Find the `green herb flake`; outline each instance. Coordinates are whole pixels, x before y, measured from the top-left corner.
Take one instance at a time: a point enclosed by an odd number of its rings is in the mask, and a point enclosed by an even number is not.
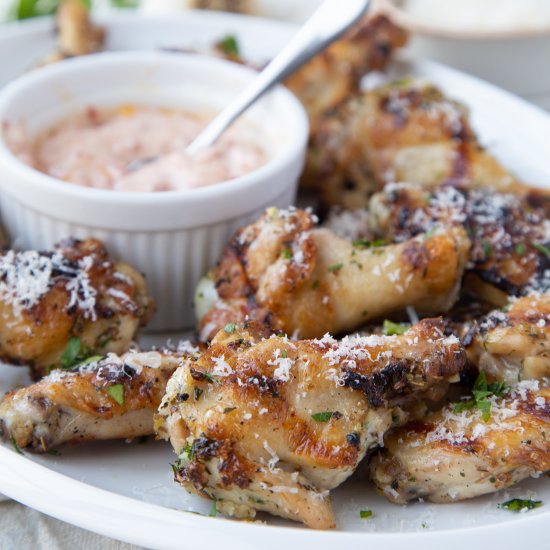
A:
[[[549,249],[544,245],[540,243],[532,242],[531,245],[548,258],[550,258],[550,249]]]
[[[524,255],[526,251],[526,247],[524,243],[520,243],[516,246],[515,250],[517,254],[522,256]]]
[[[203,392],[204,391],[200,388],[196,386],[194,388],[194,397],[195,401],[198,401],[200,398]]]
[[[481,412],[483,421],[486,422],[491,418],[491,402],[487,399],[492,396],[503,397],[508,393],[509,389],[503,382],[489,383],[483,370],[478,376],[474,385],[471,398],[467,400],[457,403],[454,408],[455,412],[460,413],[466,410],[476,409]]]
[[[76,365],[78,368],[83,366],[90,365],[90,364],[98,362],[104,358],[104,356],[100,355],[94,355],[92,356],[87,358],[80,362]]]
[[[332,273],[337,273],[343,268],[343,264],[341,263],[337,264],[334,264],[328,267],[328,271]]]
[[[292,251],[290,248],[285,248],[282,253],[283,258],[286,260],[291,260],[293,256]]]
[[[224,53],[229,56],[233,56],[238,57],[240,54],[240,50],[239,46],[238,41],[235,35],[226,35],[223,39],[219,41],[218,46],[220,50]]]
[[[73,367],[78,362],[78,358],[80,354],[82,349],[82,345],[80,339],[74,336],[69,339],[69,341],[61,357],[61,367],[64,369],[69,369]]]
[[[503,508],[510,511],[519,512],[527,511],[541,507],[543,505],[542,501],[537,501],[528,499],[524,499],[514,498],[503,503],[499,504],[499,508]]]
[[[372,245],[371,241],[370,241],[363,239],[357,239],[352,242],[353,247],[358,248],[368,248]]]
[[[235,410],[236,410],[237,407],[226,407],[225,409],[224,407],[223,413],[226,414],[230,413]]]
[[[194,453],[192,445],[185,445],[181,450],[179,454],[179,458],[181,459],[185,458],[190,460],[194,458]]]
[[[491,255],[492,251],[492,247],[489,241],[485,239],[483,239],[482,244],[483,251],[486,258],[489,258]]]
[[[384,320],[383,327],[383,333],[388,336],[399,335],[403,334],[410,328],[410,324],[406,323],[395,323],[389,320]]]
[[[218,501],[214,500],[212,506],[208,515],[210,516],[208,517],[216,517],[217,515],[217,502]]]
[[[317,281],[314,281],[312,285],[312,289],[314,289],[314,290],[318,288],[320,283],[319,280],[315,280]]]
[[[438,230],[438,226],[436,225],[433,227],[428,231],[424,234],[424,240],[427,240],[431,238],[436,234]]]
[[[361,510],[359,513],[360,518],[363,519],[368,519],[372,517],[373,516],[373,512],[370,510]]]
[[[14,436],[12,435],[10,438],[10,440],[14,449],[17,454],[23,455],[23,453],[16,441]]]
[[[107,390],[107,392],[111,398],[115,401],[120,405],[123,406],[125,401],[124,396],[124,384],[116,384],[111,386]]]
[[[236,327],[235,323],[229,323],[225,325],[224,330],[227,334],[231,334],[235,332],[236,331]]]
[[[61,454],[58,450],[54,449],[51,449],[47,451],[47,454],[54,456],[60,456]]]
[[[335,412],[329,411],[323,411],[325,412],[321,412],[315,413],[311,415],[312,419],[318,422],[326,423],[327,422],[333,417],[334,413]]]

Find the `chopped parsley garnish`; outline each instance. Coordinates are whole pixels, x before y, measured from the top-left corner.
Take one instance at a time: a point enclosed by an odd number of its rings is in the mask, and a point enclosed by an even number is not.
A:
[[[398,79],[393,81],[388,84],[388,86],[394,88],[398,88],[407,87],[411,85],[413,81],[411,77],[403,77],[405,78]]]
[[[231,334],[235,332],[236,331],[236,327],[235,323],[229,323],[225,325],[224,330],[227,334]]]
[[[190,460],[193,459],[194,455],[194,451],[192,445],[185,445],[181,450],[179,454],[179,458],[181,459],[183,454],[184,456],[185,454],[185,458]]]
[[[230,413],[235,410],[236,410],[237,407],[226,407],[225,409],[224,407],[223,413],[226,414]]]
[[[368,519],[372,517],[373,516],[373,512],[370,510],[361,510],[359,514],[361,519]]]
[[[290,248],[285,248],[282,253],[283,258],[286,260],[291,260],[293,256],[292,251]]]
[[[526,251],[526,247],[524,243],[519,243],[516,247],[516,253],[520,255],[524,255]]]
[[[531,245],[543,254],[548,258],[550,258],[550,249],[549,249],[544,245],[540,243],[532,242]]]
[[[107,390],[107,392],[111,398],[115,401],[120,405],[123,406],[125,401],[124,396],[124,384],[116,384],[111,386]]]
[[[376,248],[380,247],[385,246],[386,243],[384,239],[379,239],[371,241],[363,239],[357,239],[352,242],[353,247],[358,248]]]
[[[499,508],[503,508],[512,511],[518,512],[527,511],[538,508],[542,506],[542,501],[537,501],[528,499],[524,499],[514,498],[503,503],[499,504]]]
[[[78,359],[82,349],[82,345],[80,339],[74,336],[70,338],[68,343],[61,357],[61,365],[63,369],[69,369],[76,365],[79,362]]]
[[[490,257],[491,253],[492,253],[492,247],[489,241],[485,239],[483,239],[482,244],[483,251],[486,258]]]
[[[384,320],[383,326],[383,330],[384,334],[390,336],[403,334],[410,328],[410,324],[406,323],[395,323],[389,320]]]
[[[20,448],[16,441],[14,436],[12,435],[10,438],[10,440],[14,449],[18,454],[23,455],[23,453]]]
[[[218,501],[214,500],[210,511],[209,513],[209,517],[216,517],[217,515],[217,502]]]
[[[222,39],[218,44],[219,49],[225,54],[231,56],[235,56],[235,57],[239,56],[240,52],[239,44],[235,35],[228,35]]]
[[[198,401],[200,398],[203,392],[204,391],[200,388],[196,386],[194,388],[194,397],[195,401]]]
[[[508,393],[508,388],[502,381],[494,383],[488,383],[485,373],[482,371],[478,376],[474,385],[471,398],[456,404],[454,410],[457,414],[466,410],[477,409],[482,412],[482,419],[486,422],[490,419],[491,413],[491,402],[487,399],[492,396],[503,397]]]
[[[328,271],[332,273],[336,273],[340,271],[343,267],[343,264],[341,263],[337,264],[334,264],[328,267]]]
[[[315,413],[311,415],[312,419],[318,422],[323,422],[323,423],[327,422],[334,416],[336,416],[336,413],[331,411],[323,411],[325,412],[321,412]]]
[[[93,355],[82,361],[77,364],[78,367],[80,367],[94,363],[95,363],[103,359],[104,356],[100,355]]]
[[[319,280],[315,280],[317,281],[314,281],[312,285],[312,289],[314,289],[314,290],[318,288],[320,283]]]

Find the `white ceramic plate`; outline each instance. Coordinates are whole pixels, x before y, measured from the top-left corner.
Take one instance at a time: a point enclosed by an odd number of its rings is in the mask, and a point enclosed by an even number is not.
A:
[[[314,532],[277,519],[261,517],[268,525],[202,517],[184,511],[208,512],[210,503],[189,495],[173,483],[169,464],[174,458],[167,444],[150,441],[145,444],[106,443],[64,448],[59,456],[21,456],[8,446],[0,446],[0,492],[48,514],[99,533],[150,548],[207,549],[219,547],[225,550],[298,548],[306,545],[317,550],[383,545],[384,550],[411,548],[457,550],[495,546],[500,550],[516,550],[519,544],[532,550],[548,548],[545,538],[550,515],[550,483],[546,477],[524,483],[510,491],[462,503],[447,505],[412,504],[404,507],[390,505],[359,479],[352,480],[333,492],[339,530],[332,532]],[[471,107],[473,123],[485,144],[521,177],[533,183],[544,185],[550,183],[550,117],[522,101],[487,84],[458,72],[433,63],[395,63],[392,70],[397,76],[409,73],[429,79]],[[205,45],[227,32],[235,32],[242,41],[245,55],[259,61],[270,58],[295,30],[292,26],[265,20],[213,14],[184,14],[166,19],[143,20],[130,14],[109,19],[110,47],[118,49]],[[50,21],[37,21],[4,31],[0,39],[0,83],[8,81],[48,50],[52,29]],[[519,516],[497,508],[497,504],[513,496],[533,498],[535,494],[546,503],[542,508]],[[25,383],[25,369],[0,365],[0,392]],[[373,519],[360,520],[359,510],[373,509]]]

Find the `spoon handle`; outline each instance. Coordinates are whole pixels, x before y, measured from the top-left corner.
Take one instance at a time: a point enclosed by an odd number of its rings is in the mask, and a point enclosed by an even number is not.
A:
[[[361,18],[369,6],[370,0],[326,0],[276,57],[271,61],[251,84],[226,108],[213,119],[192,143],[186,148],[186,152],[192,154],[200,149],[212,145],[228,126],[259,98],[275,84],[289,75],[340,36]]]

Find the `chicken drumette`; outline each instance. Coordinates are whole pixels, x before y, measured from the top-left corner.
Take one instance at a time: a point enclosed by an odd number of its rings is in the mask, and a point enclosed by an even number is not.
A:
[[[56,370],[35,384],[7,394],[0,403],[0,435],[5,439],[10,439],[20,448],[28,448],[37,452],[45,452],[62,444],[96,440],[135,438],[153,433],[153,417],[165,393],[167,381],[184,359],[199,352],[187,342],[182,342],[177,350],[169,351],[129,352],[121,356],[110,353],[105,357],[92,357],[70,370]]]
[[[239,231],[225,248],[221,261],[200,284],[197,291],[196,304],[201,339],[207,340],[228,323],[242,321],[248,318],[265,323],[273,329],[304,337],[320,337],[326,332],[337,333],[355,328],[366,322],[412,306],[420,312],[437,314],[450,308],[457,297],[470,243],[462,227],[452,227],[431,235],[421,235],[399,244],[384,246],[363,241],[352,242],[338,237],[331,231],[314,227],[314,218],[305,211],[269,209],[259,221]]]
[[[259,338],[252,329],[229,326],[218,334],[207,351],[197,360],[190,360],[177,370],[168,385],[166,397],[160,406],[157,427],[160,435],[170,440],[179,458],[174,467],[176,479],[188,490],[217,500],[218,510],[237,517],[252,517],[257,510],[304,522],[314,528],[333,528],[334,520],[328,492],[349,477],[368,450],[379,445],[386,431],[407,419],[406,407],[423,399],[439,399],[446,390],[449,381],[456,381],[465,363],[464,350],[455,337],[443,337],[441,320],[424,320],[401,336],[346,337],[341,342],[327,336],[320,340],[292,341],[284,337]]]
[[[371,477],[382,493],[393,502],[401,504],[420,498],[435,502],[452,502],[494,492],[512,485],[526,478],[539,476],[550,469],[550,388],[547,381],[525,381],[518,384],[504,395],[490,395],[473,407],[464,409],[465,401],[449,405],[442,410],[431,414],[421,421],[415,421],[395,431],[384,440],[384,448],[370,463]]]
[[[486,187],[505,192],[523,189],[514,177],[494,158],[481,147],[469,123],[467,113],[463,106],[445,97],[441,91],[431,85],[408,79],[350,96],[336,107],[326,112],[310,145],[308,165],[305,178],[315,184],[327,205],[341,205],[350,209],[367,207],[370,196],[388,183],[399,181],[417,183],[430,187],[446,183],[466,185],[470,187]]]
[[[5,251],[0,256],[0,355],[6,362],[30,365],[37,376],[45,374],[49,369],[62,365],[68,367],[83,357],[110,352],[122,353],[128,350],[140,326],[146,323],[153,311],[153,303],[147,292],[143,276],[128,265],[112,261],[100,241],[91,239],[82,241],[73,240],[62,242],[50,252],[22,251]]]
[[[501,307],[507,303],[509,296],[521,296],[534,292],[544,292],[550,288],[550,225],[544,209],[531,204],[528,197],[497,193],[489,189],[464,190],[447,185],[430,190],[418,185],[406,184],[388,184],[382,192],[375,195],[370,202],[368,219],[369,227],[376,239],[382,237],[391,241],[404,242],[420,234],[436,233],[445,227],[464,227],[472,243],[466,268],[466,288],[491,305]]]

